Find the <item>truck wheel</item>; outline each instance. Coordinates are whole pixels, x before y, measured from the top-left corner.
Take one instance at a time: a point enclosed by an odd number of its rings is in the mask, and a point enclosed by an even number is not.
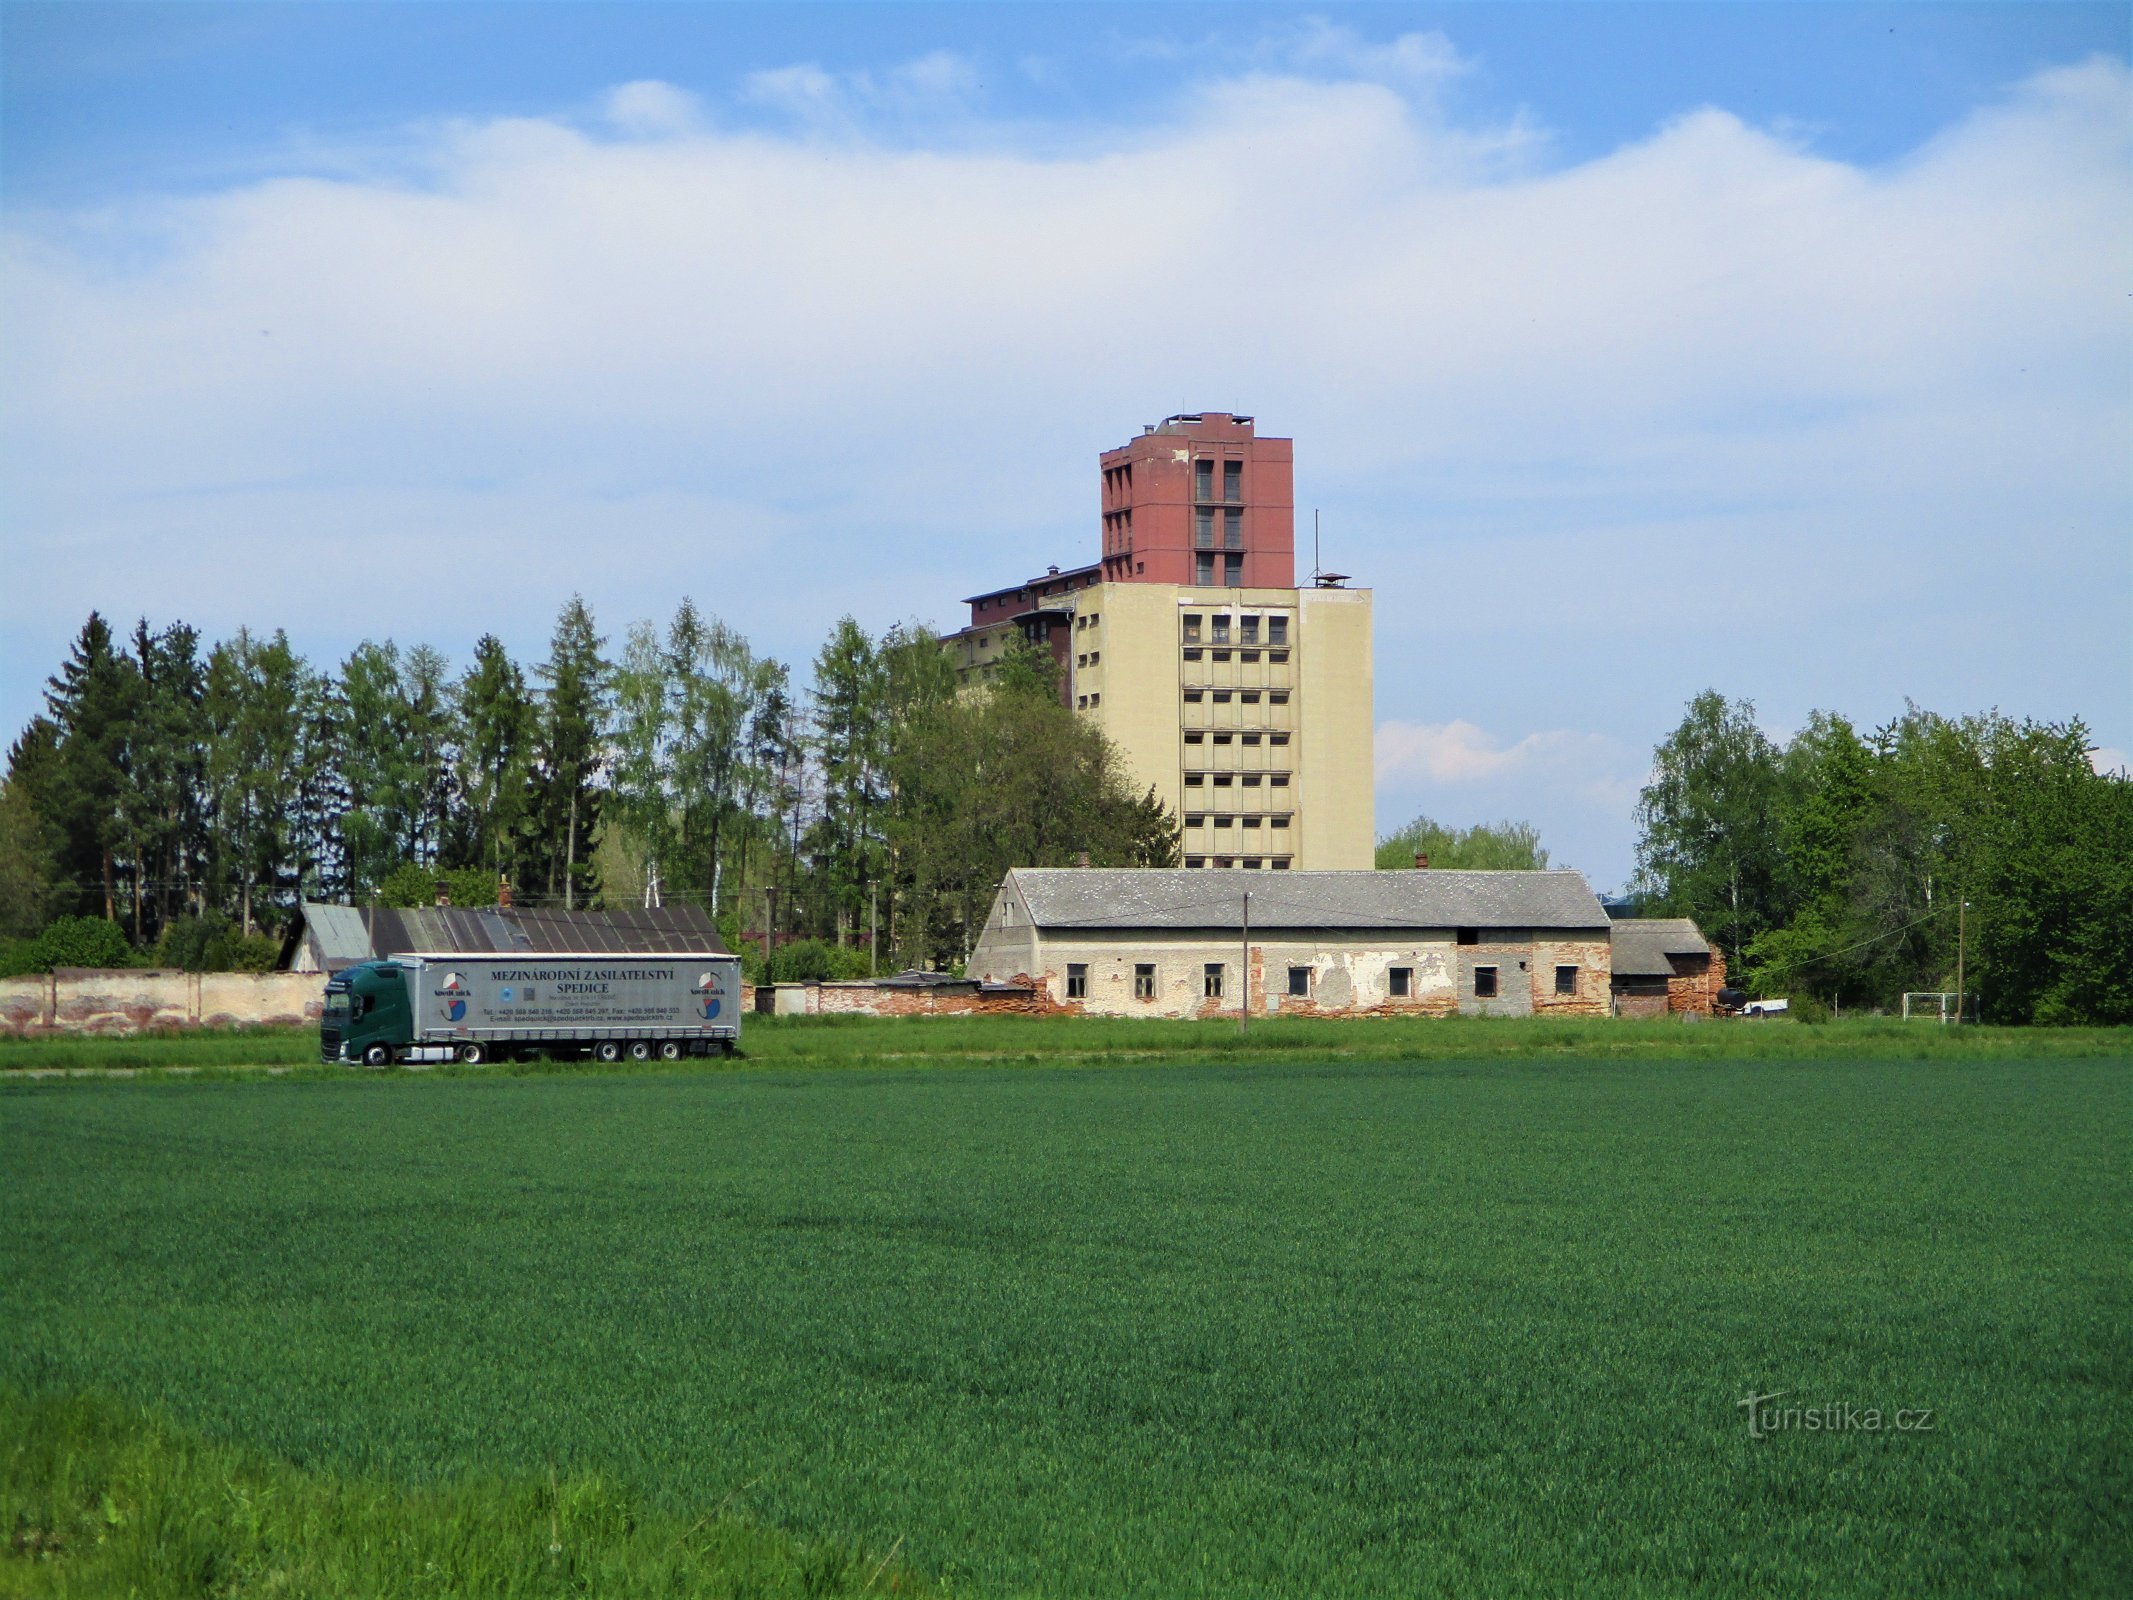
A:
[[[648,1041],[633,1041],[628,1048],[629,1057],[633,1061],[641,1062],[651,1060],[652,1048]]]
[[[484,1048],[479,1043],[469,1042],[461,1046],[458,1051],[458,1059],[465,1065],[478,1065],[485,1059]]]
[[[598,1060],[609,1063],[619,1061],[621,1057],[621,1047],[615,1041],[602,1041],[595,1046],[594,1053]]]
[[[683,1052],[680,1043],[670,1040],[662,1043],[659,1047],[659,1054],[661,1059],[667,1061],[674,1061],[680,1059]]]
[[[391,1065],[393,1059],[391,1049],[381,1044],[373,1044],[365,1048],[362,1057],[363,1062],[367,1067],[380,1068]]]

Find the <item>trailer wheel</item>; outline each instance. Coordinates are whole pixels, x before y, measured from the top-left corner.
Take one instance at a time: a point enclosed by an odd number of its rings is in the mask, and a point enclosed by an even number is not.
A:
[[[461,1063],[468,1065],[480,1065],[486,1056],[481,1043],[469,1042],[460,1047],[457,1053]]]
[[[621,1046],[612,1040],[599,1042],[594,1048],[594,1053],[597,1059],[603,1062],[612,1063],[621,1060]]]
[[[640,1040],[631,1043],[628,1048],[628,1053],[631,1061],[642,1062],[651,1060],[652,1048],[648,1042]]]
[[[681,1043],[670,1040],[662,1043],[659,1047],[659,1054],[661,1059],[667,1061],[674,1061],[680,1059],[683,1053]]]
[[[380,1068],[391,1065],[393,1058],[391,1050],[382,1044],[372,1044],[364,1050],[362,1058],[364,1064],[369,1067]]]

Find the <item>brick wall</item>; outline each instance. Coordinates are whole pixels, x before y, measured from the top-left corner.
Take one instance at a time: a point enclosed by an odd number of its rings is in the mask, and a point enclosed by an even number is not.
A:
[[[963,985],[932,988],[881,985],[868,980],[778,985],[776,1014],[803,1015],[935,1016],[940,1015],[1057,1015],[1073,1009],[1053,1002],[1040,984],[1031,983],[1025,976],[1009,981],[1030,984],[1028,992],[985,993]],[[755,1013],[756,987],[744,985],[741,1002],[744,1014]]]
[[[1708,1016],[1716,1009],[1718,990],[1725,986],[1726,965],[1723,953],[1714,946],[1707,957],[1669,956],[1676,972],[1667,980],[1668,1012],[1677,1014],[1692,1012]]]
[[[1602,1017],[1612,1015],[1613,1007],[1610,993],[1612,942],[1604,940],[1536,940],[1533,946],[1531,974],[1532,1010],[1539,1015]],[[1554,987],[1557,966],[1577,967],[1576,988],[1571,995],[1558,995]]]
[[[126,1034],[146,1030],[201,1027],[316,1025],[323,1009],[323,974],[186,973],[182,971],[62,969],[55,973],[0,980],[0,1030],[16,1036],[48,1034]]]

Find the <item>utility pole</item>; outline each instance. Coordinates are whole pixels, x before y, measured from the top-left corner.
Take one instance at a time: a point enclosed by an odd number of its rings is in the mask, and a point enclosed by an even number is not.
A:
[[[1964,1001],[1964,970],[1967,900],[1959,898],[1959,916],[1957,1013],[1956,1018],[1958,1023],[1962,1020]]]
[[[1250,992],[1250,890],[1245,890],[1243,896],[1242,921],[1242,958],[1240,970],[1240,1035],[1247,1033]]]
[[[773,951],[773,935],[777,889],[774,884],[763,888],[766,899],[766,912],[763,941],[764,947],[764,979],[766,983],[770,981],[770,967]]]
[[[870,977],[878,977],[878,885],[870,884],[869,946],[870,962]]]

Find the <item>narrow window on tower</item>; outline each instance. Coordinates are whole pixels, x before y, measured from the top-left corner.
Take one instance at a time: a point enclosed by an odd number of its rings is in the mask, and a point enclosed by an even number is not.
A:
[[[1224,557],[1225,567],[1224,584],[1229,587],[1243,587],[1243,556],[1239,554],[1229,554]]]
[[[1212,586],[1215,581],[1214,556],[1210,553],[1202,552],[1196,555],[1195,564],[1195,583],[1200,586]]]
[[[1282,646],[1288,642],[1288,618],[1284,616],[1272,616],[1267,619],[1267,641],[1269,645]]]
[[[1182,618],[1183,642],[1190,644],[1199,643],[1201,636],[1202,619],[1200,615],[1187,613]]]
[[[1214,462],[1203,459],[1195,461],[1195,499],[1201,502],[1207,502],[1213,500],[1213,474]]]
[[[1204,550],[1212,549],[1214,545],[1214,509],[1201,506],[1194,511],[1194,528],[1195,548]]]
[[[1241,504],[1243,499],[1242,490],[1243,465],[1241,461],[1224,461],[1223,466],[1223,500],[1231,504]]]
[[[1243,547],[1242,509],[1226,509],[1223,514],[1224,538],[1224,550],[1241,551]]]
[[[1261,619],[1255,615],[1248,615],[1241,618],[1239,625],[1240,630],[1239,643],[1245,645],[1256,645],[1259,641],[1259,634]]]

